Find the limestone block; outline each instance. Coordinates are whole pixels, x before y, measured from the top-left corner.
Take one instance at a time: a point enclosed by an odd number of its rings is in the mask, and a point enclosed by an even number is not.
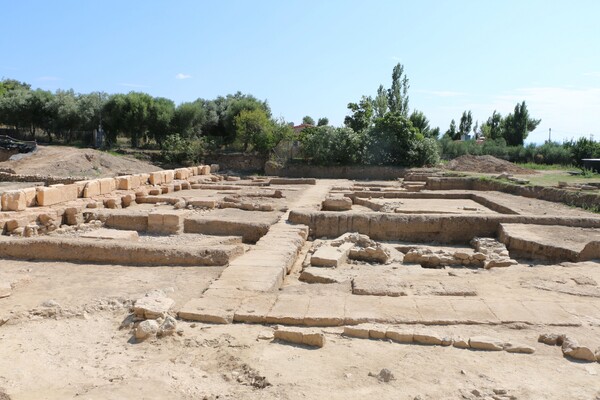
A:
[[[121,197],[121,206],[124,208],[128,207],[132,204],[135,204],[136,202],[136,196],[133,194],[130,193]]]
[[[1,207],[2,211],[23,211],[27,206],[27,201],[25,192],[21,190],[11,190],[3,193],[1,197]]]
[[[139,180],[139,184],[140,186],[147,185],[149,182],[150,174],[148,173],[143,173],[135,175],[138,176]]]
[[[178,314],[180,318],[185,319],[209,323],[228,324],[232,323],[235,310],[241,302],[241,298],[228,298],[222,297],[210,296],[206,297],[193,299],[184,305],[183,305]]]
[[[136,242],[140,239],[137,231],[127,230],[122,230],[101,228],[85,233],[80,236],[83,238],[97,239],[108,240],[114,240],[126,242]]]
[[[183,180],[184,179],[188,179],[190,175],[190,172],[188,168],[180,168],[175,170],[175,178]]]
[[[83,181],[79,181],[73,182],[77,185],[78,189],[78,197],[83,197],[85,187],[90,180],[81,180]]]
[[[596,357],[594,353],[590,348],[585,346],[581,346],[576,340],[572,338],[567,336],[562,344],[562,351],[564,355],[578,360],[587,361],[596,361]]]
[[[517,343],[506,343],[504,350],[510,353],[512,353],[533,354],[535,352],[535,348],[531,346],[525,344]]]
[[[325,337],[323,333],[315,331],[305,330],[299,328],[283,327],[278,327],[280,328],[274,331],[274,338],[278,340],[296,344],[299,344],[314,347],[323,347],[325,343]]]
[[[413,331],[396,328],[388,328],[386,332],[386,338],[387,338],[395,342],[402,343],[413,343]]]
[[[116,182],[114,178],[104,178],[98,180],[100,184],[100,194],[109,194],[116,190]]]
[[[429,345],[442,345],[445,340],[445,336],[441,335],[437,333],[425,330],[420,331],[415,331],[413,334],[413,340],[415,343]]]
[[[163,171],[163,182],[168,184],[169,183],[173,182],[173,181],[175,177],[175,172],[172,170],[165,170],[167,171]]]
[[[181,189],[184,190],[189,190],[191,187],[190,183],[186,181],[182,181],[181,184]]]
[[[211,164],[212,165],[208,166],[209,168],[209,173],[217,172],[221,169],[220,168],[219,164]]]
[[[469,348],[469,342],[467,339],[460,337],[459,337],[454,340],[453,346],[457,348],[465,349]]]
[[[130,190],[133,188],[132,181],[132,176],[127,175],[125,176],[120,176],[116,178],[115,177],[117,184],[117,188],[120,190]]]
[[[504,349],[506,343],[498,339],[485,336],[478,336],[469,338],[469,344],[470,348],[479,350],[494,351],[500,351]]]
[[[25,197],[26,205],[27,207],[31,207],[36,206],[36,196],[37,192],[35,187],[31,187],[31,188],[20,189],[25,193]]]
[[[352,209],[352,200],[348,197],[329,197],[322,202],[322,210],[327,211],[346,211]]]
[[[40,206],[48,206],[52,205],[57,204],[63,201],[62,191],[55,187],[38,187],[36,196],[37,200],[37,204]]]
[[[87,182],[84,188],[83,193],[83,197],[85,198],[89,198],[94,197],[100,195],[100,182],[97,180],[92,180],[88,182]]]
[[[183,225],[183,219],[184,215],[180,212],[174,211],[156,211],[148,214],[148,231],[156,233],[177,233],[182,229]]]
[[[163,171],[157,171],[149,174],[149,181],[151,185],[159,185],[163,183],[164,182],[163,177]]]
[[[133,308],[134,314],[138,317],[148,319],[156,319],[160,317],[164,317],[175,303],[173,299],[167,298],[162,291],[152,291],[136,301]]]
[[[311,265],[319,267],[337,267],[344,263],[347,260],[350,249],[355,245],[352,243],[344,243],[338,247],[334,247],[326,245],[324,245],[318,248],[311,257]]]
[[[370,328],[368,325],[364,324],[363,325],[351,326],[345,326],[344,329],[344,335],[351,337],[357,338],[368,339],[370,338]]]
[[[211,173],[211,166],[205,165],[199,167],[199,175],[210,175]],[[218,166],[217,169],[218,171]]]

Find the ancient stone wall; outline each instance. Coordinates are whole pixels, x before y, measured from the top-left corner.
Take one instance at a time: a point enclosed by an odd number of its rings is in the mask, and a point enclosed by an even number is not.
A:
[[[254,155],[242,153],[226,153],[218,154],[209,154],[204,157],[204,162],[207,164],[218,164],[221,170],[230,170],[244,172],[263,172],[266,160],[266,157],[261,155]]]
[[[265,174],[274,176],[315,178],[320,179],[345,179],[368,180],[394,180],[405,176],[406,170],[405,168],[390,166],[317,166],[296,164],[292,164],[285,167],[279,167],[273,163],[265,163]]]

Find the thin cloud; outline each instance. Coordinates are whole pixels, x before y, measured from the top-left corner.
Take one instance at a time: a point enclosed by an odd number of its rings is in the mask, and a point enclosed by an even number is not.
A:
[[[192,77],[191,75],[182,73],[179,73],[174,77],[179,80],[188,79]]]
[[[586,76],[600,78],[600,71],[590,71],[592,72],[587,72],[582,75]]]
[[[120,86],[135,88],[148,88],[151,86],[138,84],[126,83],[119,83]]]

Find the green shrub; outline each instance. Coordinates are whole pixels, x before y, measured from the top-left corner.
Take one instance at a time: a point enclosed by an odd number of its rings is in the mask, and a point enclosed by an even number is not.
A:
[[[161,151],[161,156],[164,162],[171,164],[178,164],[180,165],[200,162],[201,158],[206,146],[205,140],[202,138],[183,138],[178,134],[176,134],[167,136],[163,143],[163,147]]]

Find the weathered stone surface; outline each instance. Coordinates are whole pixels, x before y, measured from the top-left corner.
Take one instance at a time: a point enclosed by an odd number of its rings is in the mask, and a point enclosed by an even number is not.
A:
[[[311,258],[311,265],[318,267],[337,267],[344,263],[347,260],[350,249],[354,246],[353,243],[345,243],[338,247],[335,247],[324,245],[318,248],[314,253]]]
[[[134,242],[139,240],[139,236],[137,231],[133,231],[110,229],[103,228],[87,232],[82,234],[81,237],[85,238],[96,239],[111,240],[128,241],[132,241]]]
[[[164,317],[174,304],[174,300],[169,298],[161,291],[152,291],[136,301],[133,308],[135,315],[141,318],[151,319],[155,319],[160,317]]]
[[[135,330],[135,337],[138,341],[142,341],[147,339],[157,334],[159,329],[159,326],[156,320],[146,320],[139,323]]]
[[[567,336],[564,340],[562,344],[562,351],[564,355],[570,357],[574,359],[585,361],[596,361],[596,356],[592,350],[588,347],[580,345],[577,340],[571,337]]]
[[[2,193],[1,200],[1,207],[2,211],[22,211],[26,209],[27,205],[26,193],[22,190],[10,190]]]
[[[148,231],[155,233],[177,233],[181,231],[183,227],[183,221],[188,212],[186,211],[164,211],[154,211],[148,214]]]
[[[232,323],[235,311],[239,306],[241,299],[237,298],[228,298],[222,297],[210,296],[190,300],[181,308],[178,314],[180,318],[184,319],[209,323],[226,324]]]
[[[543,343],[549,345],[562,345],[563,342],[565,338],[565,334],[545,333],[544,334],[540,334],[538,338],[538,342]]]
[[[265,294],[263,295],[253,296],[244,298],[240,305],[234,313],[234,322],[257,323],[264,323],[268,314],[273,306],[277,297],[275,294]]]
[[[506,345],[506,343],[496,338],[489,337],[485,336],[477,336],[469,338],[469,344],[470,348],[479,350],[492,351],[499,351],[503,350]]]
[[[352,209],[352,200],[348,197],[329,197],[322,202],[322,209],[325,211],[346,211]]]
[[[85,198],[89,198],[97,196],[101,194],[100,187],[100,182],[97,180],[91,180],[86,183],[83,192],[83,197]]]
[[[469,340],[462,337],[456,337],[453,342],[453,346],[457,348],[466,349],[470,347],[469,344]]]
[[[327,268],[315,267],[310,267],[303,269],[299,277],[300,281],[308,283],[320,283],[325,284],[346,282],[350,280],[350,277],[339,273],[335,270]]]
[[[314,347],[323,347],[325,343],[325,335],[321,332],[310,330],[305,330],[300,328],[284,327],[280,327],[274,331],[274,338],[282,341]]]
[[[389,327],[386,332],[386,338],[399,343],[413,343],[414,332],[411,330],[403,329],[399,328]]]
[[[508,342],[510,343],[506,343],[504,350],[510,353],[512,353],[533,354],[535,352],[535,348],[531,346],[524,344],[520,343],[516,343]]]
[[[333,295],[319,295],[311,297],[308,308],[304,318],[304,324],[308,326],[338,326],[344,323],[346,295]]]
[[[199,198],[193,197],[195,198],[188,198],[187,200],[187,204],[193,206],[191,207],[203,208],[214,209],[216,206],[216,200],[212,198]]]
[[[426,330],[416,330],[413,334],[413,339],[414,343],[422,344],[427,345],[441,345],[445,340],[445,336],[438,333]]]
[[[12,293],[12,288],[10,283],[5,281],[0,281],[0,298],[2,298],[9,297]]]
[[[357,325],[355,326],[346,326],[345,325],[343,334],[346,336],[351,337],[365,339],[369,339],[370,337],[370,327],[367,325]]]

